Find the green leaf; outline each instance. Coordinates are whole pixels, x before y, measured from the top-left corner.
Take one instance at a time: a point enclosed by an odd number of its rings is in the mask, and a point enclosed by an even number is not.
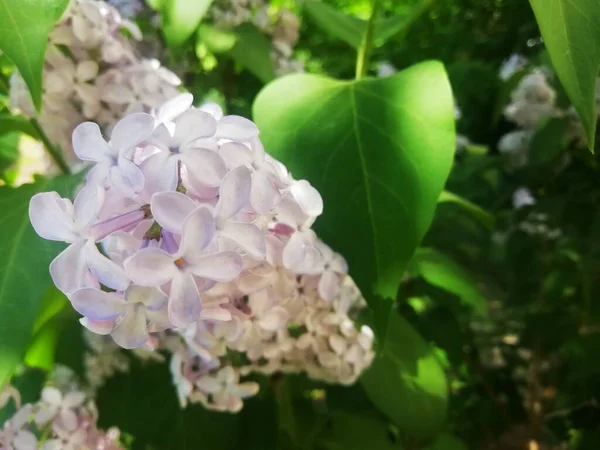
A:
[[[535,132],[530,144],[530,162],[533,164],[544,164],[551,161],[563,151],[567,147],[569,138],[568,134],[569,122],[567,118],[551,118],[542,124]]]
[[[378,319],[378,330],[384,330],[389,306],[382,309],[374,297],[394,298],[404,269],[431,222],[437,201],[452,164],[455,141],[452,94],[443,66],[438,62],[424,62],[388,78],[344,82],[312,75],[298,74],[281,78],[268,85],[258,96],[254,104],[254,116],[267,150],[286,164],[295,177],[308,179],[320,192],[324,201],[324,212],[315,225],[316,231],[323,240],[347,258],[351,274],[372,307],[387,311]]]
[[[307,1],[304,6],[305,10],[311,17],[315,23],[333,37],[342,40],[357,50],[360,45],[362,37],[366,28],[366,21],[357,18],[339,11],[333,7],[319,1]]]
[[[182,410],[179,405],[167,363],[144,363],[132,358],[130,372],[112,376],[99,391],[96,398],[99,414],[99,426],[105,428],[116,425],[123,432],[134,436],[133,450],[151,448],[155,450],[191,449],[229,450],[245,448],[242,440],[238,443],[238,431],[241,415],[209,411],[199,404],[191,405]]]
[[[360,415],[347,412],[340,412],[333,415],[329,426],[326,433],[316,439],[320,448],[331,450],[363,450],[367,449],[386,450],[401,450],[403,447],[398,443],[393,440],[388,424],[379,418],[368,415]]]
[[[427,447],[427,450],[468,450],[468,448],[463,441],[452,435],[447,433],[444,433],[437,438],[431,446]]]
[[[37,183],[16,188],[0,187],[0,208],[3,212],[1,221],[2,229],[0,236],[0,252],[3,256],[0,260],[0,386],[5,382],[21,359],[31,339],[32,332],[42,299],[51,282],[48,268],[51,261],[63,248],[65,244],[44,240],[37,235],[30,224],[28,212],[29,200],[33,194],[44,191],[56,191],[63,195],[70,195],[82,178],[78,174],[50,179],[41,179]]]
[[[212,0],[166,0],[161,3],[155,2],[154,5],[161,8],[161,16],[163,20],[163,31],[168,44],[172,47],[177,47],[182,45],[195,31],[211,5]]]
[[[208,50],[214,53],[223,53],[231,50],[234,46],[237,39],[234,31],[229,29],[223,29],[209,25],[203,24],[198,29],[198,40],[204,44]]]
[[[442,191],[438,200],[438,203],[452,203],[456,205],[473,217],[490,230],[494,228],[495,222],[494,216],[477,205],[464,198],[445,190]]]
[[[471,308],[481,314],[486,314],[487,310],[487,303],[485,298],[480,292],[476,285],[476,281],[459,265],[447,256],[431,248],[418,248],[411,261],[409,270],[411,274],[423,277],[430,284],[452,293],[461,298],[465,305]]]
[[[19,154],[19,144],[21,133],[17,132],[8,132],[0,134],[0,178],[4,173],[5,171],[17,161]]]
[[[35,139],[39,140],[40,138],[38,133],[27,118],[24,116],[9,114],[0,114],[0,135],[7,133],[14,132],[18,132],[29,135]]]
[[[0,29],[0,49],[13,61],[29,88],[35,107],[39,110],[41,105],[42,85],[42,74],[48,34],[59,19],[69,3],[69,0],[0,0],[0,15],[2,22]]]
[[[37,318],[33,328],[33,337],[25,355],[25,363],[29,366],[43,369],[48,371],[52,370],[54,363],[56,350],[60,335],[65,324],[69,319],[75,320],[75,315],[66,296],[53,286],[48,289],[40,307],[41,311]]]
[[[440,431],[446,419],[448,395],[445,375],[432,350],[405,319],[395,312],[390,317],[385,348],[363,375],[361,381],[367,393],[375,405],[399,427],[400,431],[422,441],[430,440]]]
[[[368,23],[356,17],[342,12],[324,2],[311,0],[306,2],[304,6],[305,10],[317,25],[333,37],[345,42],[355,49],[359,48]],[[397,13],[392,17],[376,20],[374,25],[373,42],[376,47],[384,45],[387,41],[398,33],[405,32],[430,5],[433,0],[424,0],[405,12]]]
[[[247,69],[265,83],[270,81],[275,78],[275,71],[271,57],[271,42],[257,27],[249,23],[245,23],[233,29],[236,39],[234,46],[228,53],[235,61]]]
[[[596,113],[596,88],[598,72],[600,67],[600,3],[596,0],[529,0],[534,12],[546,47],[557,75],[579,115],[587,135],[590,149],[593,153],[597,118]]]

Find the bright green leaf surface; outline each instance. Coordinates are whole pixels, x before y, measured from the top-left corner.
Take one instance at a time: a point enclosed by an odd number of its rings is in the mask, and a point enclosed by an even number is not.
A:
[[[196,30],[211,4],[213,0],[167,0],[159,4],[154,2],[156,6],[160,6],[162,11],[163,29],[166,39],[169,45],[174,47],[181,46]]]
[[[318,26],[324,30],[331,36],[345,42],[352,47],[356,49],[360,46],[362,39],[367,27],[367,22],[351,15],[346,14],[331,6],[320,1],[306,1],[304,8]],[[406,31],[414,21],[431,5],[431,0],[424,0],[419,4],[415,5],[414,8],[407,10],[406,14],[396,14],[392,17],[376,20],[374,25],[373,40],[376,47],[381,46],[392,37],[399,33]]]
[[[0,0],[0,17],[2,24],[0,28],[0,48],[15,64],[29,88],[35,106],[39,109],[41,104],[42,86],[42,73],[48,34],[67,6],[70,0]]]
[[[271,42],[266,36],[262,34],[258,28],[250,23],[246,23],[239,26],[234,29],[236,40],[234,46],[229,52],[230,56],[238,63],[247,69],[255,75],[262,81],[266,83],[275,78],[275,71],[271,57]]]
[[[17,161],[19,152],[18,147],[21,134],[13,131],[0,134],[0,178],[6,170]]]
[[[28,212],[29,200],[33,194],[44,191],[56,191],[63,195],[70,195],[81,178],[78,174],[47,180],[43,179],[32,185],[25,185],[18,188],[0,187],[0,208],[3,212],[0,222],[2,230],[0,237],[0,252],[3,256],[0,260],[0,385],[6,380],[22,357],[30,341],[33,328],[44,294],[51,283],[48,267],[50,262],[63,248],[64,244],[44,240],[37,235],[30,224]]]
[[[432,350],[405,319],[394,312],[390,318],[384,351],[375,360],[370,368],[363,374],[361,381],[373,403],[399,427],[401,432],[420,440],[427,440],[435,436],[443,426],[446,416],[448,392],[445,375]]]
[[[57,344],[64,325],[68,319],[75,320],[76,315],[73,311],[66,296],[53,286],[47,290],[40,307],[40,312],[35,322],[33,329],[33,337],[25,355],[25,363],[29,366],[43,369],[48,371],[52,370],[55,358]]]
[[[600,3],[596,0],[529,0],[534,11],[540,30],[553,65],[559,78],[581,119],[587,135],[590,148],[593,152],[596,124],[596,81],[600,65]]]
[[[366,28],[366,22],[353,16],[344,13],[322,2],[316,1],[307,1],[304,6],[305,10],[311,17],[319,27],[326,31],[330,35],[345,42],[354,48],[358,48],[361,42],[362,36]]]
[[[394,299],[403,271],[430,224],[437,201],[453,160],[455,134],[451,91],[442,63],[425,62],[386,79],[365,79],[354,82],[343,82],[323,77],[301,74],[284,77],[268,85],[258,96],[254,105],[254,117],[259,126],[267,150],[286,164],[295,177],[308,179],[320,192],[324,200],[324,212],[314,225],[319,236],[348,260],[351,274],[373,307],[375,295]],[[380,330],[385,328],[385,315],[378,320]]]
[[[420,275],[429,283],[442,289],[452,293],[461,298],[465,305],[482,314],[485,314],[487,310],[487,302],[477,287],[475,281],[463,268],[450,258],[443,254],[431,248],[418,248],[410,264],[410,271],[415,275]]]
[[[444,190],[440,195],[438,202],[441,203],[452,203],[456,205],[466,212],[485,226],[490,229],[493,229],[495,222],[494,216],[470,201],[448,191]]]

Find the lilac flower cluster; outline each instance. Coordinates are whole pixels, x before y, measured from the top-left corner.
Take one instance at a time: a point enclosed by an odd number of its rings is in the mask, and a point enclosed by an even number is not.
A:
[[[20,394],[16,389],[7,385],[0,393],[0,409],[6,406],[12,398],[17,410],[16,413],[6,421],[0,431],[0,448],[8,450],[118,450],[123,449],[119,442],[119,429],[112,428],[105,432],[96,428],[97,414],[95,404],[80,391],[72,391],[65,393],[55,387],[46,387],[42,390],[41,398],[37,403],[21,405]]]
[[[255,123],[238,116],[225,116],[215,103],[193,108],[191,94],[180,94],[151,114],[133,113],[115,124],[108,143],[95,123],[81,123],[73,133],[73,150],[83,160],[93,163],[84,186],[73,202],[53,192],[36,194],[31,200],[29,213],[33,227],[41,237],[70,244],[50,265],[50,272],[55,285],[68,296],[74,308],[83,315],[81,323],[93,333],[111,336],[121,348],[166,348],[174,353],[172,368],[182,401],[199,401],[213,408],[235,411],[242,407],[240,398],[256,392],[258,386],[239,383],[239,377],[250,372],[305,371],[311,376],[333,382],[352,383],[371,362],[373,334],[367,326],[358,329],[350,316],[365,303],[349,276],[344,259],[318,240],[310,227],[323,210],[321,195],[305,180],[296,181],[282,164],[265,153]],[[243,361],[233,367],[233,354],[243,354]],[[104,254],[97,248],[101,242]]]
[[[71,156],[71,135],[75,127],[84,120],[93,120],[106,130],[125,114],[136,111],[148,111],[176,95],[180,80],[170,71],[160,66],[158,60],[137,59],[134,44],[121,32],[125,30],[138,41],[142,36],[136,24],[122,18],[117,9],[105,2],[90,0],[72,0],[66,12],[50,34],[43,74],[44,90],[39,121],[51,140]],[[36,116],[27,88],[19,73],[15,72],[11,79],[10,103],[12,109],[19,110],[29,116]]]

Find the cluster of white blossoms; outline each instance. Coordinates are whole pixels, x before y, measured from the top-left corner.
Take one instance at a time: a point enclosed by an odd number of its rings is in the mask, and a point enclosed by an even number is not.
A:
[[[37,403],[21,405],[20,393],[12,386],[7,386],[0,393],[0,410],[9,404],[12,399],[16,409],[15,414],[6,421],[0,431],[0,449],[12,450],[119,450],[125,448],[118,443],[120,434],[118,428],[112,428],[106,431],[99,430],[96,425],[97,419],[97,412],[94,402],[86,398],[82,392],[76,391],[64,392],[55,387],[45,387],[41,393],[41,398]]]
[[[125,113],[137,111],[149,111],[177,94],[180,81],[173,73],[160,66],[157,60],[137,59],[133,43],[122,33],[124,29],[135,39],[141,39],[141,33],[135,24],[122,18],[114,7],[102,1],[86,0],[72,0],[65,13],[50,34],[44,67],[42,106],[39,122],[51,141],[59,145],[68,155],[72,157],[71,136],[74,128],[84,120],[94,120],[106,131]],[[37,115],[26,86],[19,73],[15,72],[11,79],[10,102],[12,108],[32,117]]]
[[[292,12],[284,8],[280,9],[273,19],[269,13],[269,2],[262,0],[217,0],[211,5],[210,15],[215,26],[222,28],[232,28],[245,23],[252,23],[271,38],[272,44],[271,55],[277,74],[281,76],[289,73],[305,71],[303,62],[292,58],[294,48],[299,38],[299,31],[300,23],[298,17]]]
[[[40,193],[31,198],[29,213],[33,227],[41,237],[70,244],[49,266],[54,284],[67,295],[75,309],[84,316],[80,322],[93,333],[108,335],[122,348],[166,348],[174,352],[174,372],[182,398],[205,403],[213,408],[235,411],[242,407],[240,398],[256,392],[256,385],[238,384],[239,376],[254,370],[265,372],[303,370],[316,378],[351,384],[371,362],[373,333],[366,325],[358,329],[350,317],[365,304],[348,274],[345,260],[317,239],[310,227],[323,210],[321,195],[305,180],[296,181],[283,165],[264,152],[255,123],[238,116],[225,116],[215,103],[193,108],[191,94],[180,94],[151,114],[135,113],[125,117],[114,126],[108,143],[95,123],[85,122],[73,131],[73,149],[80,159],[94,163],[74,203],[54,192]],[[243,364],[231,366],[232,353],[242,353]]]
[[[508,133],[501,138],[498,144],[498,150],[504,156],[505,165],[508,170],[516,170],[524,168],[529,163],[529,145],[537,127],[546,120],[552,117],[559,117],[563,113],[556,107],[556,92],[549,83],[549,71],[545,69],[535,69],[530,73],[523,77],[511,94],[511,101],[504,111],[505,118],[515,124],[520,128]]]

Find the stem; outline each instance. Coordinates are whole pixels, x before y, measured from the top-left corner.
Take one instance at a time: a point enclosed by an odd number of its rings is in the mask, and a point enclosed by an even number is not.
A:
[[[71,171],[62,154],[60,150],[52,144],[47,136],[43,130],[37,119],[31,117],[30,122],[31,124],[39,136],[40,139],[46,148],[51,157],[62,172],[64,174],[70,174]]]
[[[355,79],[358,80],[364,77],[367,72],[372,49],[375,20],[380,6],[380,0],[373,0],[373,6],[371,14],[357,54],[356,74]]]

